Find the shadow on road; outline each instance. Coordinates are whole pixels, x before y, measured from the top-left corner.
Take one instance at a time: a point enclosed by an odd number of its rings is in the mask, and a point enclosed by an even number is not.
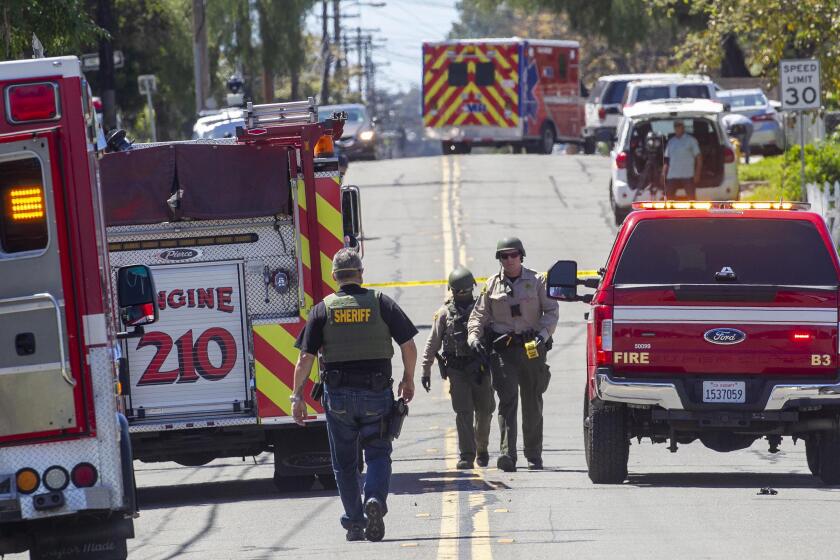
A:
[[[727,472],[705,473],[670,473],[630,474],[627,481],[630,486],[643,487],[700,488],[753,488],[757,490],[764,487],[793,489],[798,488],[810,488],[825,489],[821,482],[810,474],[788,473],[737,473]]]
[[[396,472],[392,474],[391,483],[391,493],[407,495],[454,491],[459,492],[470,492],[509,489],[507,485],[500,481],[491,480],[482,478],[478,473],[465,471],[453,472],[438,472],[406,473]]]
[[[324,490],[316,483],[315,489],[308,491],[282,493],[277,490],[271,478],[225,481],[217,481],[201,483],[159,486],[150,486],[138,488],[139,505],[141,510],[164,509],[172,507],[268,500],[296,499],[331,496],[336,495],[335,491]]]

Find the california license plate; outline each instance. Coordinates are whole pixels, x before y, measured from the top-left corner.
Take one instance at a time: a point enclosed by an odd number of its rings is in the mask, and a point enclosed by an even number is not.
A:
[[[746,390],[744,381],[703,381],[703,403],[745,403]]]

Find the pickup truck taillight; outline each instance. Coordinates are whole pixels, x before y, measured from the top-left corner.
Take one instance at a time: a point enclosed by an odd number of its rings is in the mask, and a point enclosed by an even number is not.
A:
[[[775,115],[772,113],[766,113],[754,115],[750,117],[753,122],[762,122],[771,121],[775,120]]]
[[[615,159],[616,167],[619,169],[625,169],[627,162],[627,157],[628,157],[626,152],[622,151],[617,154]]]
[[[735,160],[735,155],[732,149],[728,147],[723,147],[723,153],[724,163],[729,164],[733,163]]]
[[[613,336],[613,319],[612,306],[608,305],[596,305],[593,309],[594,332],[595,348],[595,361],[597,366],[612,364]]]
[[[604,107],[600,107],[598,110],[598,118],[603,121],[606,117],[606,110]]]

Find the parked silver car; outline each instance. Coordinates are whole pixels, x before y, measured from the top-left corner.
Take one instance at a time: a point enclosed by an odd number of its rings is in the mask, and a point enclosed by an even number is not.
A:
[[[761,89],[739,89],[737,90],[722,90],[717,93],[718,100],[729,106],[729,112],[743,115],[751,119],[754,127],[750,142],[750,148],[753,153],[779,153],[785,149],[785,136],[780,117],[776,110],[772,106]]]

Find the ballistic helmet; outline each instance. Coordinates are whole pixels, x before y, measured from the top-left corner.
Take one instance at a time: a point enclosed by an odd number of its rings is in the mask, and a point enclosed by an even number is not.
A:
[[[507,237],[498,241],[495,256],[498,260],[502,251],[511,251],[515,250],[519,252],[523,258],[526,255],[523,244],[519,238],[515,237]]]
[[[449,288],[454,292],[459,291],[471,290],[476,284],[474,277],[470,270],[462,266],[458,266],[449,274],[448,281]]]
[[[362,271],[363,267],[361,259],[356,251],[349,248],[342,248],[337,251],[332,262],[332,272],[337,273],[355,271]]]

